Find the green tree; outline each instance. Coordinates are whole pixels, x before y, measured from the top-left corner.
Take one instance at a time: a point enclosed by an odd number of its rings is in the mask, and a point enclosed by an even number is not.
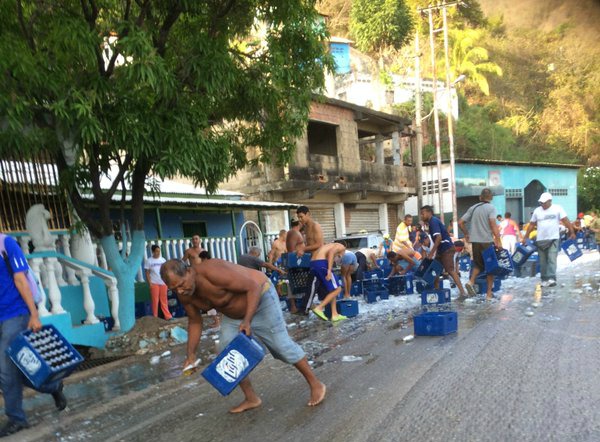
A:
[[[600,210],[600,167],[588,167],[580,170],[578,177],[578,210],[584,211],[591,210]]]
[[[489,57],[488,50],[481,46],[477,46],[483,35],[483,30],[477,29],[453,29],[448,32],[451,46],[450,53],[450,67],[455,78],[462,74],[466,75],[467,79],[467,84],[474,84],[486,97],[490,93],[487,75],[491,75],[502,76],[503,72],[500,66],[493,62],[489,62]]]
[[[350,16],[350,33],[356,41],[356,45],[361,51],[373,53],[380,53],[388,47],[399,49],[409,38],[413,28],[412,14],[403,0],[353,0]]]
[[[5,159],[20,153],[46,152],[58,165],[61,185],[67,190],[75,210],[93,234],[99,237],[110,266],[117,278],[120,295],[120,317],[123,330],[133,327],[134,279],[144,253],[143,200],[146,185],[154,178],[186,176],[213,192],[225,178],[247,164],[246,148],[256,147],[259,153],[254,161],[288,162],[297,138],[305,129],[312,93],[323,86],[323,69],[331,63],[325,55],[325,31],[310,0],[231,1],[153,0],[56,0],[52,2],[25,2],[18,0],[0,2],[0,154]],[[132,244],[129,256],[120,255],[113,233],[110,206],[115,195],[130,193]],[[90,209],[84,196],[87,192],[93,195],[94,208]],[[110,188],[101,187],[100,180],[109,180]]]

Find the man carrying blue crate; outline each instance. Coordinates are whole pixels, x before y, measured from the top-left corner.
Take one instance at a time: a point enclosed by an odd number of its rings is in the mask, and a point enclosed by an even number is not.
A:
[[[556,266],[560,234],[560,227],[561,223],[568,229],[571,239],[575,239],[576,236],[573,227],[568,218],[564,209],[560,206],[552,203],[552,195],[547,192],[543,192],[539,199],[540,206],[535,209],[533,213],[522,243],[525,244],[530,232],[537,226],[537,231],[536,244],[539,258],[541,278],[543,287],[551,287],[556,286]]]
[[[483,252],[493,244],[499,249],[501,248],[501,242],[496,217],[496,209],[491,203],[493,195],[489,188],[484,188],[479,197],[480,203],[471,206],[458,222],[458,226],[464,234],[465,242],[471,242],[472,246],[473,267],[470,280],[465,287],[470,296],[476,295],[474,287],[475,281],[478,275],[485,271]],[[493,300],[493,290],[494,275],[486,274],[487,286],[486,300]],[[470,223],[470,228],[467,229],[466,223]]]
[[[202,312],[213,308],[224,315],[221,322],[219,346],[221,351],[241,332],[249,336],[253,333],[271,353],[275,358],[294,366],[304,377],[310,387],[310,397],[307,406],[317,406],[325,399],[326,387],[315,376],[301,347],[290,338],[282,313],[278,297],[273,285],[264,273],[219,259],[212,259],[203,263],[189,267],[180,260],[168,260],[161,268],[161,276],[169,288],[174,292],[185,309],[188,316],[188,331],[187,354],[183,367],[194,365],[203,327]],[[262,402],[247,377],[239,383],[245,398],[239,405],[230,409],[230,413],[240,413],[260,406]]]
[[[454,258],[456,250],[453,242],[445,226],[440,219],[433,215],[433,208],[427,204],[420,209],[420,217],[423,222],[429,226],[429,233],[433,240],[432,246],[428,253],[428,258],[433,259],[437,259],[442,265],[444,269],[454,281],[460,293],[459,298],[461,300],[465,299],[466,295],[458,273],[455,267],[455,262]],[[439,288],[439,275],[435,280],[435,289]]]
[[[4,399],[4,408],[8,421],[0,429],[0,437],[10,435],[29,427],[22,405],[23,393],[23,385],[30,385],[21,372],[8,356],[6,350],[18,334],[28,329],[39,331],[42,327],[26,274],[29,269],[25,256],[15,240],[9,236],[4,236],[4,251],[0,264],[0,386]],[[66,398],[62,392],[63,386],[61,380],[45,385],[37,391],[52,394],[57,409],[62,410],[67,406]]]

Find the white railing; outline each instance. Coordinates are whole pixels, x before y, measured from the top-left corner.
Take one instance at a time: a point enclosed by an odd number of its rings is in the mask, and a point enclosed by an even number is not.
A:
[[[120,323],[118,315],[119,298],[116,279],[112,273],[107,270],[106,259],[102,251],[103,264],[97,267],[72,258],[70,248],[70,234],[66,231],[51,231],[52,235],[56,237],[55,245],[57,251],[46,251],[29,255],[29,243],[31,238],[24,232],[11,233],[11,236],[15,237],[28,260],[29,265],[39,285],[41,298],[37,306],[40,316],[47,316],[65,313],[62,303],[62,297],[60,288],[69,285],[82,285],[82,303],[86,316],[84,324],[92,324],[100,322],[95,314],[95,306],[90,288],[89,277],[93,275],[100,277],[106,286],[111,308],[111,314],[115,322],[114,330],[120,330]],[[46,305],[48,300],[50,305],[49,311]]]

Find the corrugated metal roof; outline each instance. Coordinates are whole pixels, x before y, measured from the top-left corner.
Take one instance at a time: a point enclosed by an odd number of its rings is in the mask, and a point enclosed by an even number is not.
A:
[[[495,160],[489,159],[465,158],[455,159],[455,163],[460,164],[481,164],[504,165],[525,166],[546,167],[579,169],[586,166],[579,164],[551,163],[522,161]],[[422,162],[424,166],[436,165],[435,161]],[[449,159],[443,159],[442,163],[446,164],[449,163]]]

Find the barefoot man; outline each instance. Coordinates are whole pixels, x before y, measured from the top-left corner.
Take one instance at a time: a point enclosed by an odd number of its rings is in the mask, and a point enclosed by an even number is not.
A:
[[[187,262],[191,265],[201,262],[199,255],[203,250],[202,246],[200,244],[200,235],[193,235],[191,240],[193,245],[185,251],[182,259]]]
[[[327,294],[321,303],[312,309],[313,313],[321,319],[327,321],[328,319],[324,312],[324,308],[331,303],[331,321],[335,322],[347,319],[348,317],[338,314],[337,310],[336,299],[342,288],[338,285],[335,277],[332,273],[333,262],[336,257],[344,255],[346,249],[344,245],[339,243],[329,243],[319,248],[312,256],[310,265],[312,271],[323,287],[325,287]]]
[[[286,247],[287,253],[296,253],[302,255],[303,253],[305,243],[304,238],[300,231],[300,222],[296,220],[292,220],[290,224],[291,228],[286,235]],[[296,303],[297,295],[292,294],[290,289],[290,293],[288,293],[289,307],[290,313],[295,314],[299,312],[298,308]]]
[[[316,377],[309,365],[306,356],[301,347],[290,338],[283,318],[279,301],[274,287],[264,273],[219,259],[211,259],[200,264],[189,267],[179,260],[169,260],[161,267],[161,276],[171,290],[175,291],[189,318],[188,331],[187,356],[183,366],[191,365],[198,359],[196,355],[202,332],[202,319],[201,312],[214,308],[224,314],[221,325],[219,346],[221,350],[235,338],[240,331],[249,336],[253,333],[271,353],[274,357],[295,366],[309,383],[310,393],[309,406],[317,406],[325,399],[326,387]],[[248,377],[239,383],[245,398],[243,402],[229,411],[232,413],[239,413],[260,406],[262,401],[255,393]]]

